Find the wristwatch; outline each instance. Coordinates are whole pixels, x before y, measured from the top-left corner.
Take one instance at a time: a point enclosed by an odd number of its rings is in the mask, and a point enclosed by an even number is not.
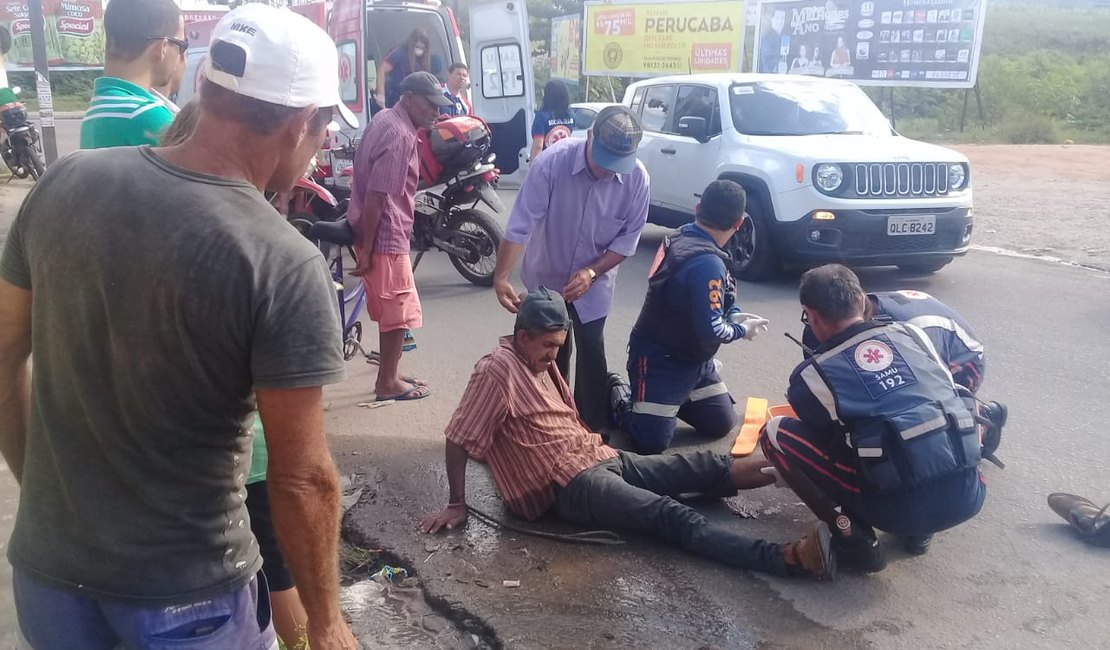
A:
[[[596,280],[597,274],[595,270],[589,266],[585,270],[586,270],[589,275],[591,284]]]

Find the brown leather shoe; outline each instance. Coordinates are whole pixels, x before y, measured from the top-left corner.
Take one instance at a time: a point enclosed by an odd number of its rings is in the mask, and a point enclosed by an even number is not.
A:
[[[827,525],[823,522],[817,522],[808,534],[799,541],[784,545],[784,559],[789,575],[814,577],[819,580],[831,580],[835,578],[836,568],[836,558],[831,546],[831,534]]]
[[[1070,524],[1079,534],[1084,541],[1097,546],[1110,547],[1110,504],[1100,508],[1088,499],[1075,495],[1063,493],[1053,493],[1048,496],[1048,503],[1053,510]]]

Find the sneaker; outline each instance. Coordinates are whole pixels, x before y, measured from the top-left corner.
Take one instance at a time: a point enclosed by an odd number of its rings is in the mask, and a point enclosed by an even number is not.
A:
[[[1050,507],[1076,529],[1084,541],[1097,546],[1110,547],[1110,503],[1100,509],[1088,499],[1075,495],[1063,493],[1054,493],[1049,495],[1048,500]]]
[[[934,535],[924,535],[908,536],[903,539],[903,545],[904,549],[908,554],[918,556],[926,554],[928,552],[933,536]]]
[[[615,372],[609,372],[607,376],[607,385],[609,393],[609,423],[615,429],[621,429],[625,415],[631,408],[631,388],[629,383],[619,374]]]
[[[862,531],[857,527],[851,536],[845,537],[837,535],[832,539],[832,547],[836,554],[841,567],[850,570],[867,573],[873,573],[881,571],[886,568],[887,561],[884,549],[879,541],[872,531]]]
[[[819,580],[831,580],[835,578],[837,561],[831,545],[831,534],[827,525],[823,522],[817,522],[809,534],[798,541],[784,545],[784,559],[786,563],[788,575],[799,577],[805,576],[815,578]]]
[[[980,416],[990,422],[983,433],[982,446],[982,456],[987,457],[992,456],[999,447],[1003,428],[1008,418],[1008,408],[1002,403],[994,401],[981,405]]]

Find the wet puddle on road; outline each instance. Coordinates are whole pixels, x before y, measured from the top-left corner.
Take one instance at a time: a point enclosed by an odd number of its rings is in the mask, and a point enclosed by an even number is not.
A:
[[[385,585],[370,579],[365,579],[341,585],[340,604],[351,622],[351,630],[366,650],[386,650],[416,649],[445,650],[483,650],[491,647],[475,634],[461,629],[448,619],[435,611],[427,604],[420,588],[395,585]]]
[[[487,650],[493,647],[480,636],[466,629],[432,608],[426,600],[418,578],[410,577],[410,570],[389,566],[388,554],[364,541],[365,546],[344,537],[340,549],[341,584],[340,589],[340,606],[347,616],[353,634],[365,650]],[[345,513],[359,501],[364,491],[363,476],[352,474],[343,477],[343,509]]]

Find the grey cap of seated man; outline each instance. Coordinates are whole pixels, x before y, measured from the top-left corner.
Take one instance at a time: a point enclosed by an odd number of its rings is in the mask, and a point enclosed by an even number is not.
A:
[[[534,290],[524,295],[518,307],[514,328],[513,347],[533,373],[538,375],[547,371],[554,362],[559,350],[566,341],[570,323],[566,302],[560,294],[540,285]]]

